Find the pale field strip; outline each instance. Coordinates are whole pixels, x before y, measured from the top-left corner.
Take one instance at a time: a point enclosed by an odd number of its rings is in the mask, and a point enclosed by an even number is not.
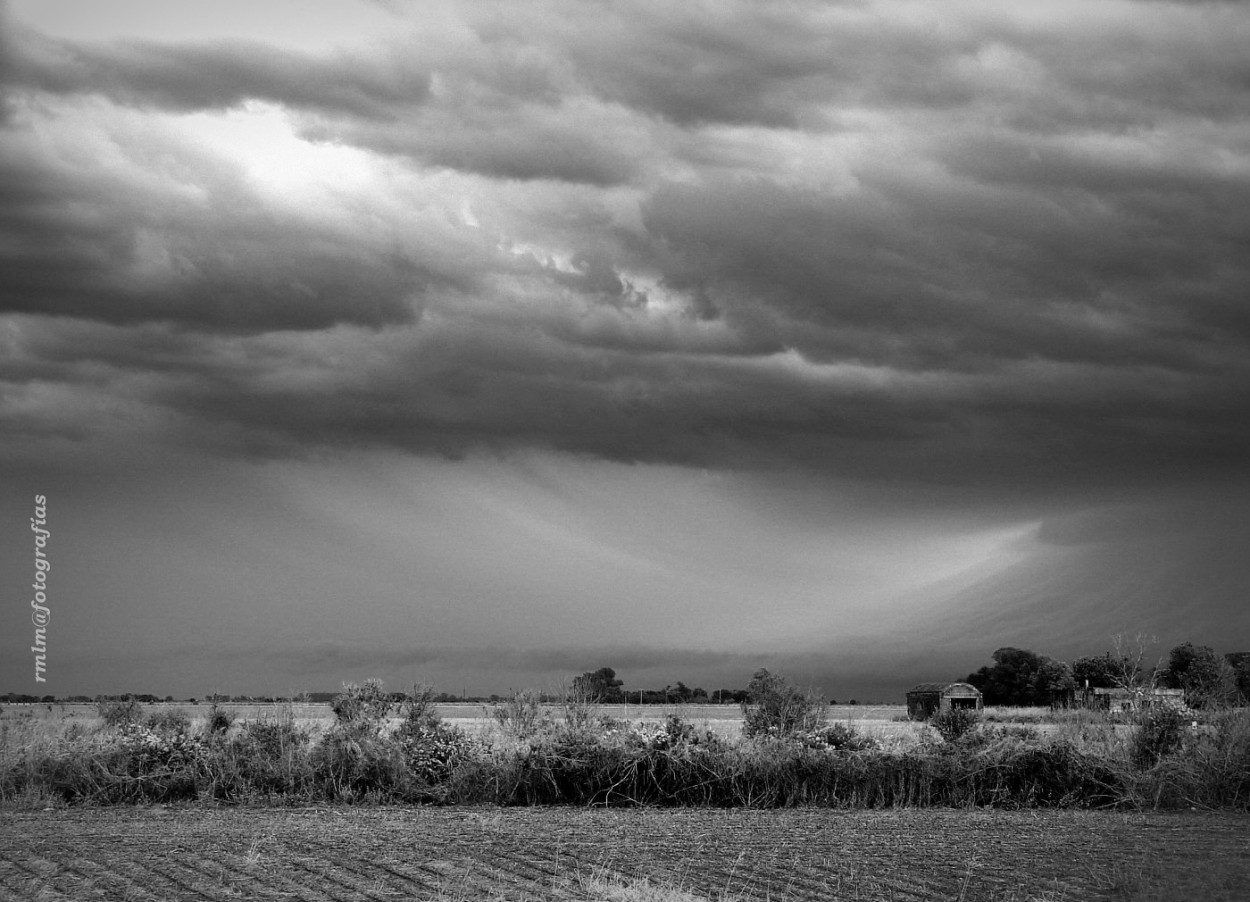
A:
[[[613,705],[590,705],[594,717],[608,717],[630,724],[658,724],[673,714],[698,729],[707,730],[726,740],[740,739],[744,713],[739,705]],[[919,741],[925,725],[907,720],[905,705],[832,705],[828,707],[828,722],[851,725],[858,733],[878,740],[885,747],[905,747]],[[328,703],[224,703],[219,706],[233,715],[236,724],[248,721],[292,718],[298,726],[316,738],[334,725],[335,717]],[[62,728],[76,722],[88,726],[100,724],[95,704],[34,704],[8,704],[0,714],[0,723],[21,716],[44,722],[47,729]],[[491,703],[447,703],[434,705],[442,720],[474,736],[489,737],[498,727],[490,711],[498,706]],[[1049,722],[1052,713],[1042,708],[987,709],[999,726],[1015,722],[1045,736],[1061,730],[1059,723]],[[202,701],[195,705],[185,702],[161,702],[143,705],[144,711],[181,710],[190,717],[193,730],[202,728],[212,705]],[[564,708],[557,703],[543,706],[553,721],[563,720]],[[399,716],[390,717],[391,728],[399,724]],[[1110,730],[1115,733],[1127,727],[1111,725]]]
[[[628,723],[662,723],[672,714],[700,729],[706,729],[728,740],[741,736],[743,713],[739,705],[660,705],[614,704],[589,706],[595,717],[608,717]],[[906,709],[904,705],[831,705],[828,709],[829,722],[853,725],[860,733],[885,740],[915,738],[921,725],[905,721]],[[234,715],[236,721],[267,720],[290,717],[301,727],[316,735],[334,724],[335,718],[329,703],[223,703],[218,706]],[[473,735],[490,734],[496,723],[490,712],[496,705],[489,703],[435,704],[436,710],[444,721]],[[53,704],[50,711],[45,703],[5,706],[10,712],[27,712],[41,720],[90,723],[98,720],[95,704]],[[189,714],[194,729],[202,727],[211,705],[201,700],[196,706],[185,702],[162,702],[142,705],[145,711],[180,710]],[[543,706],[553,721],[563,720],[563,706],[555,703]],[[401,720],[394,715],[390,720],[393,727]]]

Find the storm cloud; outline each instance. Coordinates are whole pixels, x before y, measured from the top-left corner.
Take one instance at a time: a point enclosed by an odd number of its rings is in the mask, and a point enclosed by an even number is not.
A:
[[[23,472],[132,468],[135,442],[152,461],[194,458],[252,464],[395,453],[439,460],[535,453],[618,463],[913,488],[968,491],[986,511],[1032,499],[1027,518],[1051,518],[1059,501],[1245,480],[1250,441],[1250,18],[1242,4],[1117,1],[1097,4],[644,2],[592,6],[531,0],[480,4],[312,4],[307,27],[285,30],[231,5],[210,37],[159,13],[75,29],[69,3],[0,6],[0,419],[0,459]]]

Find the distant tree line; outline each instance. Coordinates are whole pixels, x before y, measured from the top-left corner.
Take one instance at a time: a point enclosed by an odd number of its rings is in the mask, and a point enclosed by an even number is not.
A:
[[[967,682],[981,690],[985,704],[1015,706],[1058,705],[1070,703],[1077,692],[1088,689],[1118,688],[1132,691],[1151,687],[1183,689],[1187,705],[1197,708],[1250,703],[1250,651],[1219,655],[1213,648],[1186,642],[1172,648],[1166,661],[1151,665],[1148,659],[1153,639],[1139,634],[1131,640],[1119,635],[1112,637],[1113,648],[1101,655],[1080,657],[1070,664],[1031,651],[1012,647],[1001,648],[992,653],[993,662],[968,675]]]
[[[1184,690],[1187,704],[1195,708],[1250,703],[1250,651],[1219,654],[1211,647],[1186,642],[1172,648],[1166,661],[1149,662],[1154,639],[1140,634],[1130,639],[1121,634],[1112,637],[1112,648],[1101,655],[1080,657],[1069,663],[1024,649],[1006,646],[993,652],[992,662],[967,675],[966,681],[980,690],[987,705],[1038,706],[1069,704],[1084,689],[1108,688],[1139,689],[1151,686]],[[540,694],[540,701],[561,702],[570,695],[584,701],[601,704],[746,704],[754,701],[751,688],[705,690],[678,681],[658,689],[626,688],[610,666],[577,675],[563,692]],[[0,696],[0,703],[21,704],[90,703],[104,701],[134,701],[145,704],[174,701],[173,697],[142,693],[94,696],[74,695],[61,698],[10,692]],[[332,703],[338,692],[305,692],[292,697],[213,694],[206,695],[203,701],[215,704]],[[507,701],[500,695],[466,697],[442,692],[430,696],[435,703]],[[391,693],[397,703],[404,693]]]
[[[612,667],[602,667],[597,670],[586,672],[573,679],[571,689],[575,696],[590,702],[602,704],[617,704],[626,703],[647,705],[684,704],[742,704],[748,701],[752,693],[749,689],[720,688],[710,692],[701,687],[690,687],[679,680],[660,689],[626,688]]]
[[[755,690],[761,673],[768,674],[766,670],[758,671],[747,688],[722,688],[710,691],[700,687],[690,687],[680,680],[661,689],[626,688],[612,667],[602,667],[597,670],[585,672],[571,681],[572,694],[581,699],[598,704],[619,704],[624,703],[648,705],[695,704],[709,704],[742,705],[754,701],[759,692]],[[551,701],[561,700],[556,696],[543,696],[544,700]],[[830,700],[827,704],[836,705],[837,700]],[[857,701],[853,699],[848,704],[857,705]]]

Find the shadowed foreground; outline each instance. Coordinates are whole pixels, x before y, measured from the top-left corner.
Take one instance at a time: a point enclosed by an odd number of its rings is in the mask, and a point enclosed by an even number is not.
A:
[[[595,810],[567,808],[129,808],[0,811],[0,899],[264,899],[621,900],[625,902],[689,902],[693,900],[1090,900],[1239,899],[1250,879],[1250,818],[1231,814],[954,810],[835,811],[825,810]]]

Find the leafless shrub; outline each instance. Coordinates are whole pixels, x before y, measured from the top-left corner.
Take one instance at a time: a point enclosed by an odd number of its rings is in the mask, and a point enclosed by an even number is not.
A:
[[[542,706],[540,694],[534,690],[521,690],[514,693],[503,702],[489,709],[490,716],[504,735],[516,740],[527,740],[550,726],[550,715]]]

